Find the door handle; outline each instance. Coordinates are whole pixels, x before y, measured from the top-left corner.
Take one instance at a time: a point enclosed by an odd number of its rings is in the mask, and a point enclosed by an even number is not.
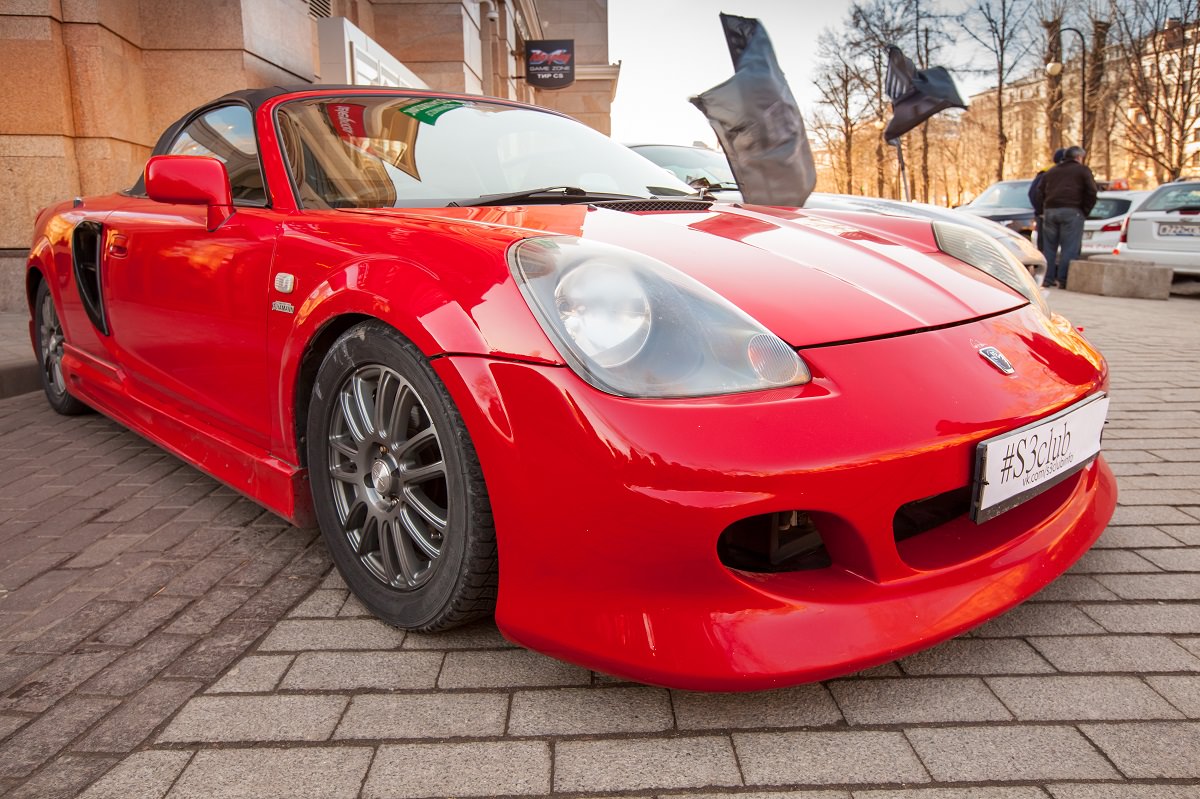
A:
[[[128,253],[127,244],[128,246],[128,240],[126,236],[122,234],[115,234],[109,239],[108,250],[109,255],[115,257],[125,257]]]

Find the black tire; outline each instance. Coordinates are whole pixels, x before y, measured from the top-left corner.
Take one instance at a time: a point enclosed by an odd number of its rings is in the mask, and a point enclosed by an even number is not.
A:
[[[57,413],[64,415],[79,415],[91,411],[87,405],[69,394],[61,366],[65,339],[59,317],[48,284],[43,280],[39,284],[34,303],[34,317],[38,343],[36,352],[42,385],[49,404]]]
[[[446,389],[419,350],[392,328],[376,320],[357,324],[338,339],[322,361],[313,390],[307,421],[307,453],[316,517],[335,564],[352,591],[376,616],[399,628],[426,631],[446,629],[493,613],[497,581],[497,557],[491,510],[479,462],[468,433]]]

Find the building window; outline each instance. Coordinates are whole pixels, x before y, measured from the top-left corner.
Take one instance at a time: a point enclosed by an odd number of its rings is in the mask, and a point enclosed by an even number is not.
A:
[[[317,19],[322,19],[331,17],[332,13],[332,0],[308,0],[309,12],[310,16]]]
[[[1196,142],[1200,140],[1200,127],[1196,127],[1193,131],[1192,141]]]

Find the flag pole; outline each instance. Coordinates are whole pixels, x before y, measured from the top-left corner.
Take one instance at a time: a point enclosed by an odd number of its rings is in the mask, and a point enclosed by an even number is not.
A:
[[[903,153],[901,137],[897,137],[894,141],[898,160],[900,181],[902,190],[902,199],[906,202],[911,202],[907,171]]]

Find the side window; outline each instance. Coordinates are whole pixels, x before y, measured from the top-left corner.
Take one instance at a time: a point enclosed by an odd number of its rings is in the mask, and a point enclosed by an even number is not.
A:
[[[208,112],[190,123],[182,130],[168,152],[172,155],[193,155],[214,157],[225,163],[229,175],[234,203],[240,205],[267,206],[267,196],[259,162],[252,117],[249,109],[237,105],[222,107]]]

